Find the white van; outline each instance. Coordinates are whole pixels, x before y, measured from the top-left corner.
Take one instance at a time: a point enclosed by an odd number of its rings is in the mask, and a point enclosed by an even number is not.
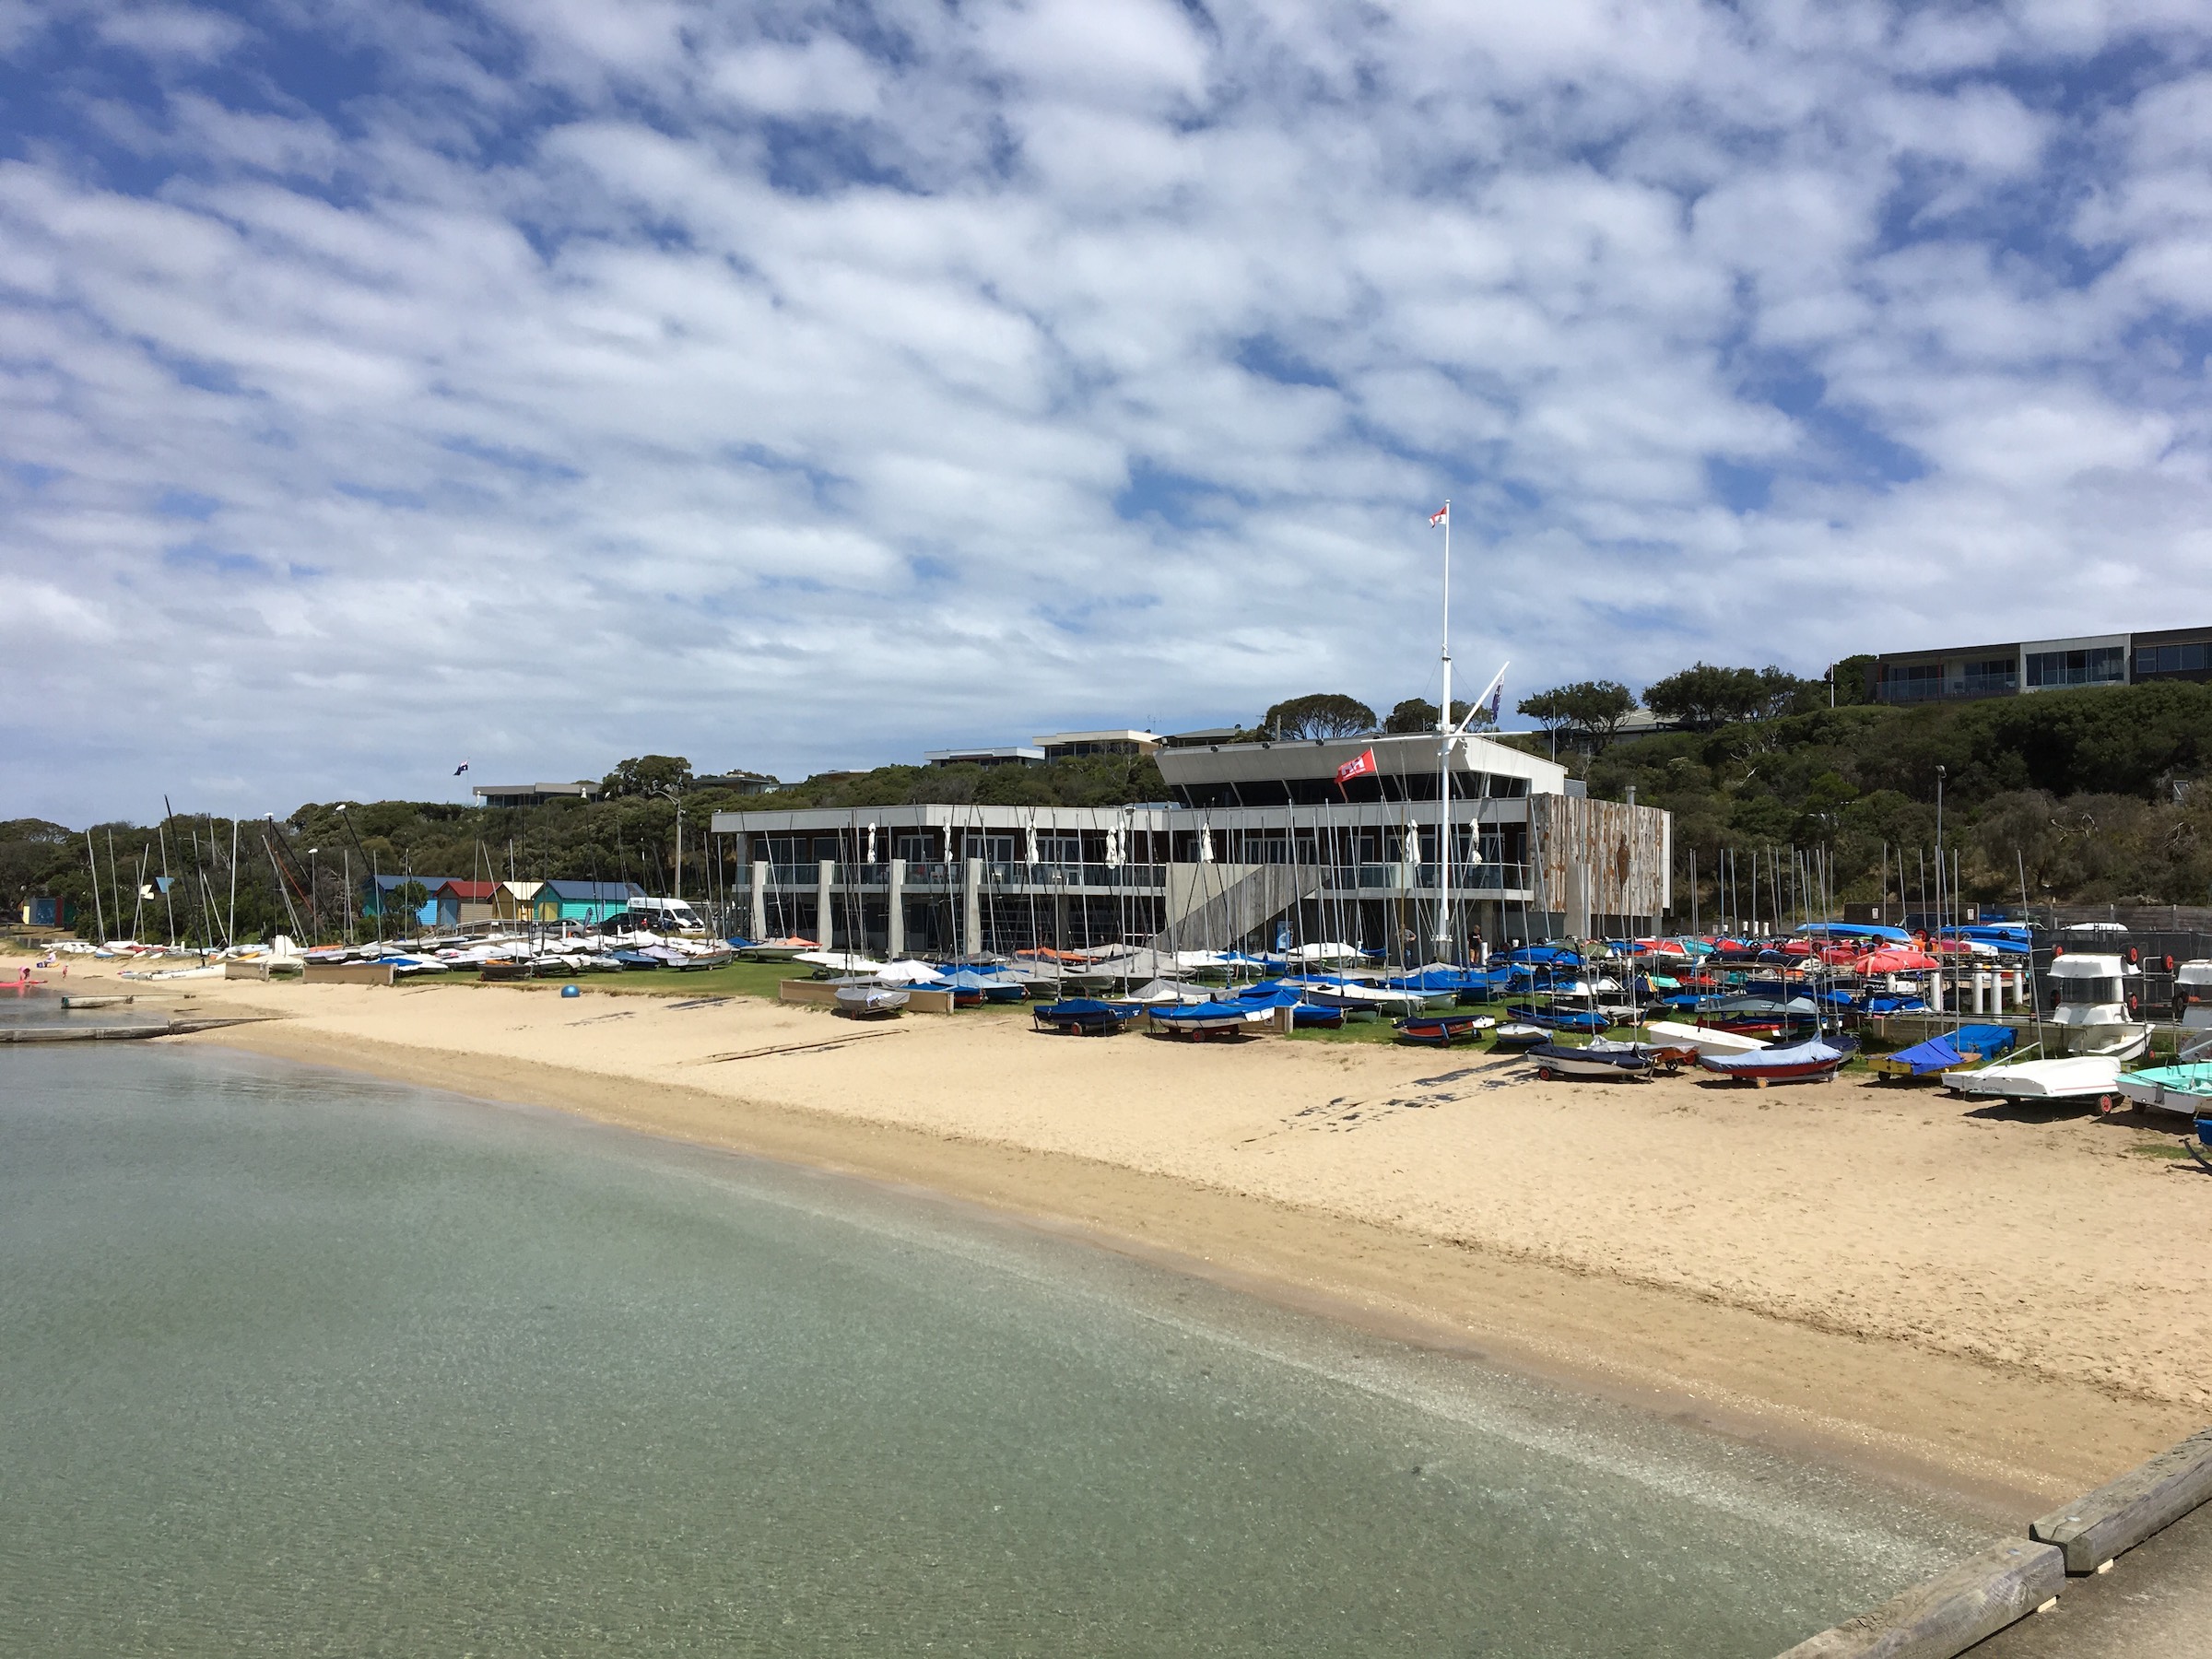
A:
[[[663,933],[703,935],[707,931],[705,923],[686,900],[641,897],[629,900],[627,911],[635,926]]]

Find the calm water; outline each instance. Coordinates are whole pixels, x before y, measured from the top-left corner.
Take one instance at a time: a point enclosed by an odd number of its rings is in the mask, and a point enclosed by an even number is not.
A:
[[[159,1004],[118,1005],[91,1009],[69,1009],[62,1006],[65,988],[50,983],[26,992],[0,987],[0,1032],[25,1028],[108,1027],[168,1024],[169,1015]],[[87,985],[85,994],[109,994],[107,987]],[[0,1089],[8,1087],[4,1074],[0,1073]]]
[[[451,1097],[205,1052],[125,1045],[0,1050],[0,1653],[51,1654],[1231,1654],[1767,1655],[1977,1545],[1979,1530],[1825,1474],[1359,1334],[925,1199]]]

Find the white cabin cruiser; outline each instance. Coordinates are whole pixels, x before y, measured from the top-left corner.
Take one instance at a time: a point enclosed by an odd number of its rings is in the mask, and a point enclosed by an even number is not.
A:
[[[2184,1032],[2212,1032],[2212,960],[2200,959],[2181,963],[2173,974],[2172,997],[2175,1017]]]
[[[2152,1028],[2141,1019],[2143,975],[2139,967],[2117,954],[2067,953],[2054,958],[2048,974],[2057,997],[2053,1021],[2059,1029],[2059,1041],[2069,1055],[2108,1057],[2120,1062],[2141,1056],[2148,1048]]]

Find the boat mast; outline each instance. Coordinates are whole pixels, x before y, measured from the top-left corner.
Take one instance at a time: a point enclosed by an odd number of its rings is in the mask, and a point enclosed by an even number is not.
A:
[[[1441,522],[1444,532],[1441,642],[1441,694],[1439,719],[1440,754],[1440,837],[1438,852],[1440,893],[1436,934],[1439,960],[1452,960],[1451,937],[1452,879],[1451,875],[1451,760],[1453,717],[1452,694],[1452,659],[1449,641],[1450,601],[1450,499],[1435,519]]]

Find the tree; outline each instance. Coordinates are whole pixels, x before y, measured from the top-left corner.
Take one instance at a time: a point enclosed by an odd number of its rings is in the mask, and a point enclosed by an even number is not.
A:
[[[1635,695],[1627,686],[1609,680],[1578,682],[1535,694],[1517,705],[1519,712],[1539,719],[1555,735],[1571,732],[1580,736],[1594,755],[1602,754],[1614,741],[1622,724],[1638,704]]]
[[[1372,710],[1359,700],[1344,694],[1310,694],[1278,702],[1268,709],[1262,721],[1263,735],[1281,739],[1311,739],[1356,735],[1374,730],[1378,719]]]
[[[667,792],[679,793],[688,788],[693,779],[692,766],[686,758],[648,755],[623,760],[602,781],[602,794],[609,799],[618,799]]]
[[[1758,671],[1759,700],[1752,717],[1761,719],[1779,719],[1792,714],[1815,712],[1828,705],[1826,681],[1801,678],[1772,665]]]
[[[1643,702],[1652,712],[1695,731],[1711,731],[1729,723],[1751,719],[1761,710],[1767,691],[1758,670],[1717,667],[1701,662],[1650,685],[1644,690]]]
[[[1434,733],[1438,727],[1439,707],[1424,699],[1415,698],[1400,700],[1382,723],[1382,731],[1394,735]],[[1473,705],[1455,698],[1453,702],[1453,717],[1455,724],[1467,719]],[[1479,729],[1494,724],[1486,708],[1476,712],[1468,729]]]
[[[1870,653],[1860,653],[1841,659],[1829,669],[1829,680],[1833,688],[1834,702],[1837,707],[1857,706],[1874,703],[1875,700],[1868,685],[1868,676],[1876,658]]]

